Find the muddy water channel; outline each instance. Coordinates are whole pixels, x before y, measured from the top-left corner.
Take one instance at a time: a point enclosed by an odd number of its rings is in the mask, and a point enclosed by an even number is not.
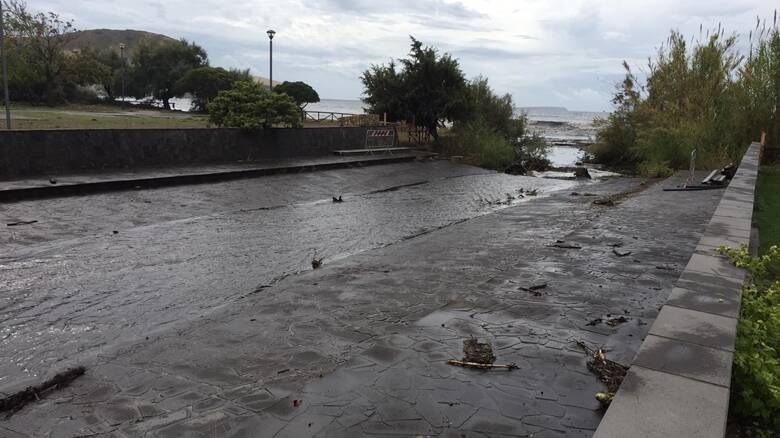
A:
[[[391,165],[278,176],[221,183],[12,203],[0,206],[0,221],[38,220],[28,227],[2,227],[0,245],[0,387],[83,360],[107,347],[160,330],[180,321],[204,317],[216,307],[233,304],[248,293],[273,293],[274,279],[310,268],[312,256],[324,257],[324,268],[334,260],[409,238],[509,206],[532,209],[534,197],[520,194],[535,189],[540,197],[571,188],[576,182],[507,175],[442,161]],[[343,195],[344,203],[332,203],[331,196]]]

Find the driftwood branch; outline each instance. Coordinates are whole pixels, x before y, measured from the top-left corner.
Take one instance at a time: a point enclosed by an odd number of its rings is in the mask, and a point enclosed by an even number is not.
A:
[[[520,368],[516,364],[512,363],[508,364],[488,364],[484,363],[470,362],[451,359],[447,363],[451,365],[455,365],[469,368],[488,369],[504,369],[511,370]]]
[[[61,389],[68,386],[74,380],[84,374],[85,369],[82,365],[57,374],[50,379],[37,386],[30,386],[25,389],[0,400],[0,412],[4,412],[8,411],[7,418],[20,410],[28,403],[34,401],[38,401],[49,392],[55,389]]]

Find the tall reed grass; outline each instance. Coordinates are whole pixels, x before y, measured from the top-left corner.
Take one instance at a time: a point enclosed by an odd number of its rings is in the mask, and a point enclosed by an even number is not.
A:
[[[691,151],[697,150],[697,166],[712,168],[738,161],[752,140],[758,140],[762,131],[766,131],[769,147],[780,147],[780,35],[776,12],[772,24],[760,19],[745,41],[736,34],[729,34],[720,26],[714,30],[700,29],[699,36],[689,39],[674,30],[648,63],[644,81],[640,80],[625,61],[625,79],[617,85],[613,100],[614,112],[598,123],[597,141],[592,150],[598,162],[639,171],[646,169],[666,172],[688,166]],[[740,49],[741,42],[747,42],[744,49]]]

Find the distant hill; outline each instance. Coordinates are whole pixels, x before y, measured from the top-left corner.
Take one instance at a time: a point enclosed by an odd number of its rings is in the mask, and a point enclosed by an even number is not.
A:
[[[178,41],[175,39],[165,35],[144,31],[134,30],[96,29],[76,31],[71,39],[65,47],[66,50],[78,50],[88,47],[99,50],[110,49],[119,50],[119,43],[125,43],[127,48],[126,56],[130,57],[135,49],[144,39],[148,39],[160,41]],[[268,78],[257,75],[253,75],[255,81],[267,87],[270,82]],[[275,77],[274,84],[278,84],[283,81]]]
[[[132,30],[93,29],[91,30],[83,30],[75,32],[73,37],[68,43],[65,48],[67,50],[78,50],[87,47],[99,50],[110,49],[119,50],[119,45],[122,43],[126,44],[128,57],[132,53],[142,40],[147,39],[162,41],[176,41],[175,39],[164,35],[144,31]]]

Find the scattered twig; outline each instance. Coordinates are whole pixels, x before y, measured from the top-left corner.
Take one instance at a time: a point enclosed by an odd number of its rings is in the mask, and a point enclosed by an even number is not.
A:
[[[583,248],[579,245],[575,244],[569,244],[562,241],[557,241],[557,242],[546,246],[551,247],[565,249],[579,249]]]
[[[594,200],[593,203],[594,205],[607,206],[615,206],[616,204],[614,200],[609,197],[605,198],[602,198]]]
[[[67,387],[71,382],[85,373],[85,369],[82,365],[57,374],[50,379],[37,386],[30,386],[25,389],[0,400],[0,412],[10,411],[5,418],[10,417],[21,409],[30,402],[39,400],[45,396],[50,391]]]
[[[488,369],[504,369],[511,370],[520,368],[514,363],[506,364],[486,364],[474,362],[469,362],[458,360],[450,359],[447,363],[451,365],[455,365],[469,368]]]
[[[537,283],[530,285],[532,286],[524,287],[519,287],[519,290],[521,290],[532,293],[535,296],[541,296],[542,294],[543,293],[539,290],[546,288],[548,283],[544,282],[540,282],[542,283]]]
[[[13,226],[26,225],[33,224],[39,222],[36,220],[32,220],[28,221],[20,221],[9,223],[7,223],[7,226]]]

